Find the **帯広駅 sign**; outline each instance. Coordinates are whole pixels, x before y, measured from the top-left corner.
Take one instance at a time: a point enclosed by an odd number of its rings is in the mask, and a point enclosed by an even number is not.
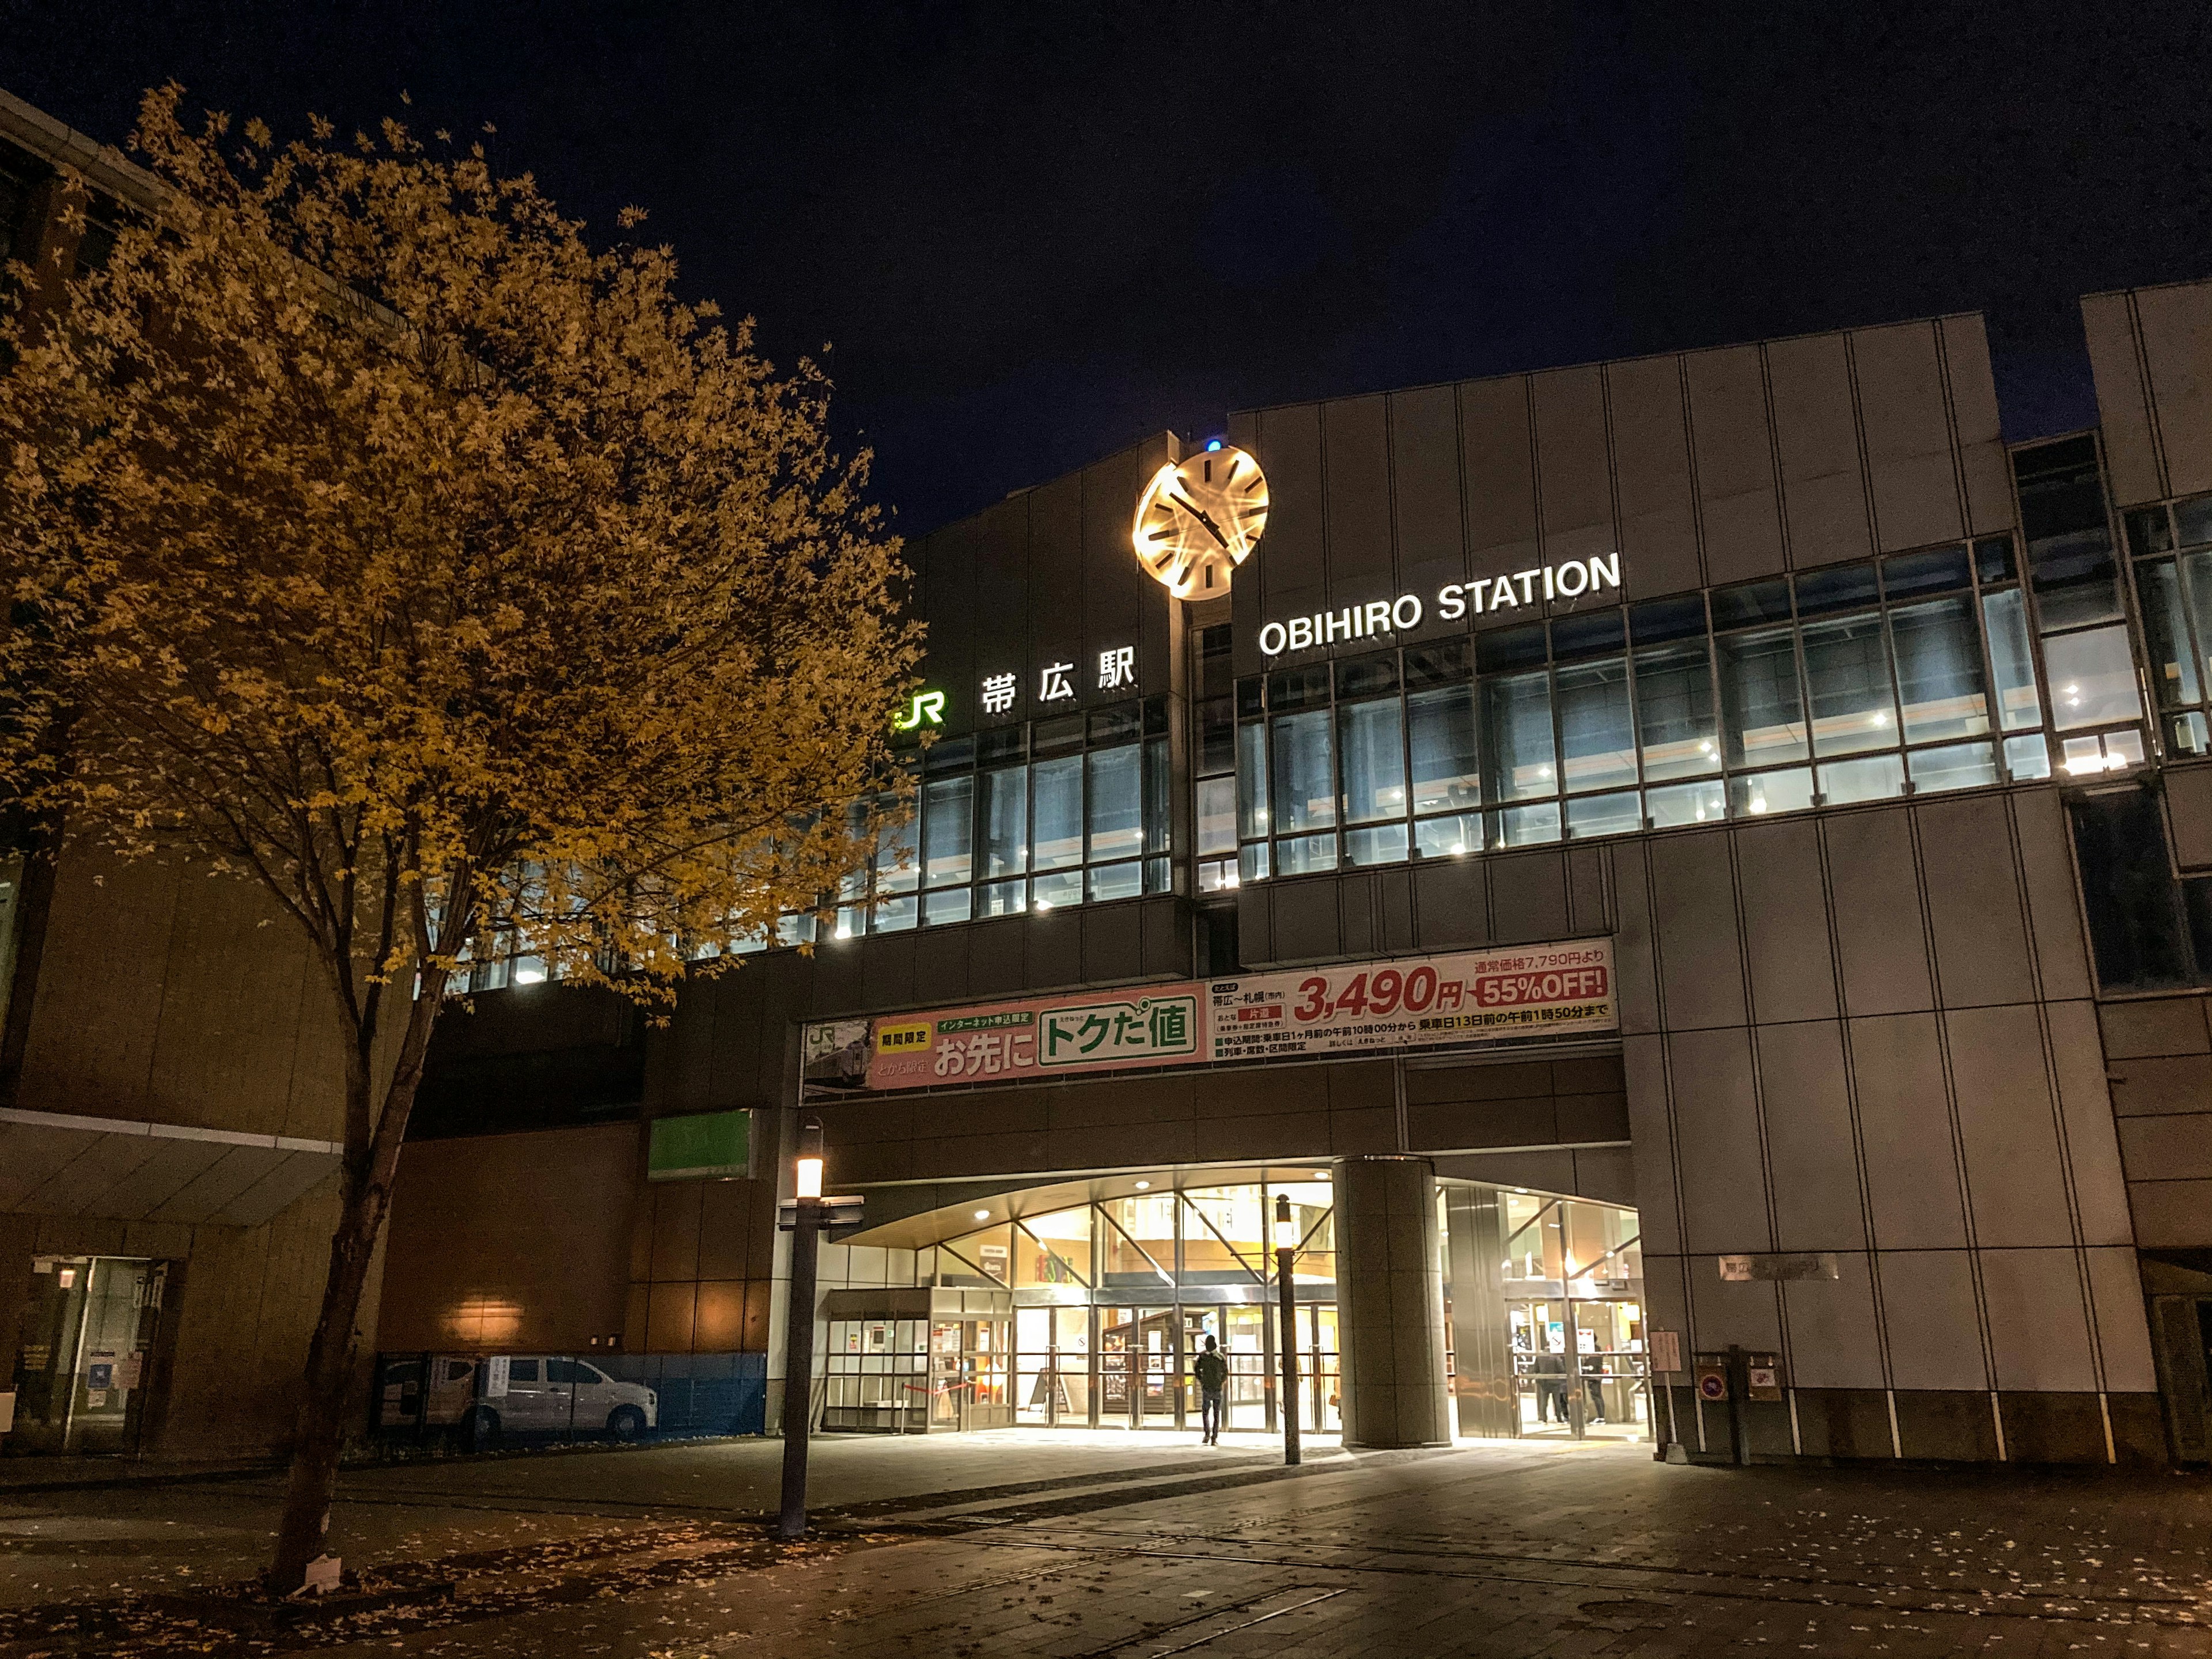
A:
[[[1610,1030],[1619,1028],[1611,940],[1600,939],[1374,963],[1332,965],[1214,981],[1208,992],[1211,1054],[1214,1060],[1285,1059],[1369,1049],[1461,1044],[1572,1030]]]
[[[1185,982],[1024,999],[809,1026],[804,1043],[805,1080],[815,1087],[889,1091],[1076,1075],[1111,1070],[1497,1042],[1529,1035],[1618,1029],[1611,941],[1603,939],[1292,970],[1199,983]]]

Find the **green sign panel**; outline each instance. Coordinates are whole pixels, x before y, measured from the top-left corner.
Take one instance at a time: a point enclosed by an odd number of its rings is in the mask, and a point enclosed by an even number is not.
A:
[[[750,1110],[732,1110],[659,1119],[651,1124],[647,1177],[652,1181],[747,1176],[750,1172]]]

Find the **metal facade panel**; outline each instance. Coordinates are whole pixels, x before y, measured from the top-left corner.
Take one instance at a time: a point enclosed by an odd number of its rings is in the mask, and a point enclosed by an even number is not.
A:
[[[1255,452],[1267,476],[1271,506],[1265,538],[1252,562],[1258,564],[1264,614],[1275,617],[1321,609],[1326,601],[1322,441],[1319,406],[1307,404],[1267,410],[1261,416]]]
[[[295,1203],[336,1172],[337,1160],[332,1157],[299,1152],[284,1153],[261,1178],[240,1194],[210,1219],[225,1224],[243,1227],[260,1226]]]
[[[1649,886],[1648,848],[1641,842],[1626,841],[1614,843],[1606,849],[1613,862],[1618,915],[1614,932],[1616,971],[1620,980],[1619,998],[1622,1030],[1632,1033],[1659,1030],[1658,969]]]
[[[2003,799],[1994,796],[1961,797],[1918,805],[1920,842],[1942,1002],[1949,1007],[2033,1001],[2037,993],[2027,948],[2027,928]]]
[[[1724,1281],[1718,1277],[1717,1264],[1710,1257],[1692,1257],[1687,1265],[1693,1309],[1694,1349],[1709,1350],[1736,1346],[1756,1350],[1778,1350],[1782,1343],[1782,1320],[1778,1284],[1765,1281]],[[1723,1445],[1728,1433],[1723,1423],[1718,1431]]]
[[[1944,376],[1934,324],[1915,323],[1853,331],[1850,337],[1880,544],[1886,552],[1959,538],[1966,529],[1945,398]]]
[[[1490,855],[1485,861],[1489,868],[1496,944],[1522,944],[1560,939],[1569,934],[1565,851],[1554,848]]]
[[[2164,798],[2173,856],[2178,867],[2185,872],[2212,869],[2212,766],[2169,765],[2164,775]]]
[[[1534,562],[1538,550],[1535,479],[1527,379],[1513,376],[1462,384],[1458,389],[1466,497],[1467,538],[1474,574],[1492,574],[1521,568]]]
[[[1667,1039],[1680,1152],[1686,1245],[1694,1254],[1769,1251],[1772,1247],[1748,1033],[1741,1028],[1676,1033]]]
[[[1080,700],[1089,692],[1090,679],[1079,672],[1086,632],[1085,611],[1085,574],[1082,559],[1083,494],[1080,473],[1053,480],[990,510],[1009,514],[1010,527],[1019,526],[1029,576],[1030,656],[1015,710],[1033,716],[1043,711],[1036,701],[1042,670],[1050,664],[1073,661],[1078,666],[1074,682]],[[984,594],[977,592],[978,626],[992,632],[984,618]]]
[[[1130,541],[1133,508],[1140,486],[1135,450],[1131,449],[1089,465],[1078,475],[1081,490],[1080,565],[1084,577],[1082,635],[1077,641],[1075,684],[1084,702],[1112,702],[1128,695],[1125,690],[1100,690],[1096,669],[1097,653],[1110,648],[1139,646],[1140,689],[1146,693],[1164,693],[1169,688],[1165,620],[1169,605],[1164,590],[1135,560]],[[1046,524],[1042,518],[1033,520],[1031,560],[1054,557],[1057,550],[1044,539]]]
[[[2079,1267],[2070,1249],[1984,1250],[1979,1261],[1996,1387],[2006,1391],[2090,1392],[2097,1388]]]
[[[2094,989],[2063,805],[2056,790],[2039,789],[2013,793],[2008,799],[2015,828],[2036,953],[2036,969],[2043,996],[2054,1001],[2090,996]]]
[[[2094,1004],[2080,1000],[2045,1004],[2042,1013],[2050,1028],[2062,1121],[2082,1240],[2093,1246],[2128,1244],[2132,1234],[2106,1062],[2100,1043]]]
[[[2003,446],[2000,414],[1983,318],[1978,313],[1945,317],[1938,325],[1966,502],[1969,532],[1978,535],[2012,527],[2014,520],[2008,459]]]
[[[154,1139],[152,1154],[120,1180],[90,1200],[81,1212],[127,1219],[137,1219],[150,1215],[232,1149],[222,1141]],[[334,1160],[325,1160],[324,1168],[335,1167]]]
[[[130,916],[134,938],[165,941],[174,921],[183,866],[146,860],[124,862],[88,849],[58,863],[15,1103],[25,1107],[129,1120],[155,1115],[148,1108],[157,1030],[145,1012],[161,1006],[168,958],[165,948],[115,950],[116,918]]]
[[[1321,405],[1326,520],[1326,557],[1332,602],[1340,604],[1394,594],[1395,569],[1391,533],[1389,452],[1383,398],[1376,396],[1331,400]]]
[[[2138,342],[2129,295],[2118,293],[2085,297],[2081,307],[2099,409],[2108,483],[2115,501],[2122,506],[2159,500],[2172,493],[2166,489],[2137,353]]]
[[[58,1129],[0,1121],[0,1212],[24,1211],[31,1194],[90,1149],[92,1138]]]
[[[1540,372],[1529,377],[1536,432],[1536,452],[1544,557],[1553,562],[1607,554],[1618,547],[1608,459],[1602,373],[1596,366]]]
[[[1867,1246],[1840,1027],[1832,1020],[1759,1027],[1754,1034],[1773,1187],[1777,1249],[1783,1250],[1863,1250]]]
[[[1952,1011],[1945,1018],[1976,1243],[1984,1248],[2072,1244],[2074,1235],[2037,1010],[2032,1005]]]
[[[1723,584],[1771,574],[1786,568],[1763,368],[1757,347],[1744,346],[1686,354],[1683,360],[1688,385],[1693,449],[1708,575],[1712,583]]]
[[[1742,933],[1748,962],[1753,1018],[1762,1023],[1832,1018],[1839,1012],[1817,828],[1810,820],[1782,818],[1735,829],[1742,905]]]
[[[1468,573],[1462,505],[1457,404],[1454,389],[1447,386],[1390,394],[1389,416],[1399,589],[1424,596],[1425,632],[1459,632],[1460,625],[1442,623],[1435,616],[1434,595],[1447,583],[1465,581]]]
[[[1488,919],[1488,886],[1490,872],[1484,859],[1427,860],[1413,868],[1413,906],[1419,948],[1431,951],[1480,946],[1492,943]]]
[[[1683,1247],[1674,1167],[1674,1136],[1668,1094],[1668,1059],[1662,1037],[1632,1035],[1623,1037],[1623,1057],[1640,1227],[1647,1254],[1679,1252]]]
[[[1747,1016],[1730,850],[1727,831],[1685,833],[1655,838],[1649,847],[1662,1008],[1669,1030],[1746,1024]]]
[[[1771,343],[1765,347],[1791,562],[1796,568],[1809,568],[1864,556],[1873,550],[1847,357],[1842,334],[1825,334]]]
[[[1605,369],[1604,383],[1610,416],[1615,486],[1618,493],[1624,586],[1631,599],[1690,591],[1702,584],[1680,357],[1670,356],[1614,363]]]
[[[2139,289],[2134,294],[2153,408],[2169,493],[2182,496],[2212,490],[2212,282]]]
[[[1838,1278],[1833,1281],[1800,1281],[1780,1285],[1789,1337],[1788,1354],[1790,1383],[1796,1388],[1880,1389],[1884,1386],[1879,1328],[1875,1312],[1869,1256],[1861,1250],[1838,1254]]]
[[[1990,1383],[1979,1339],[1981,1321],[1974,1293],[1970,1255],[1963,1250],[1881,1251],[1875,1261],[1893,1386],[1901,1389],[1987,1390]]]
[[[1826,821],[1825,830],[1847,1011],[1856,1016],[1932,1007],[1932,988],[1926,953],[1921,899],[1906,814],[1903,808],[1843,813]]]
[[[2133,1249],[2126,1248],[2093,1248],[2085,1252],[2088,1269],[2094,1320],[2100,1355],[2104,1388],[2113,1392],[2155,1392],[2158,1385],[2150,1346],[2142,1279]]]
[[[1937,1030],[1932,1014],[1913,1014],[1851,1020],[1850,1029],[1853,1076],[1858,1103],[1865,1170],[1876,1244],[1885,1249],[1913,1249],[1964,1246],[1967,1237]]]

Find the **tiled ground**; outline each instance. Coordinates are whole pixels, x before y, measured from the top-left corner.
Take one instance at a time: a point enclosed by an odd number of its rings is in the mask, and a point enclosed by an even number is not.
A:
[[[1210,1453],[1168,1437],[1106,1443],[1019,1435],[823,1446],[819,1492],[847,1508],[824,1542],[795,1553],[775,1549],[738,1516],[773,1486],[773,1444],[398,1471],[356,1479],[340,1525],[398,1585],[450,1578],[455,1589],[421,1605],[313,1619],[289,1629],[203,1616],[191,1634],[219,1653],[300,1650],[461,1655],[605,1654],[659,1659],[726,1655],[1000,1655],[1079,1659],[1256,1655],[2212,1655],[2212,1480],[2192,1475],[1683,1468],[1625,1448],[1476,1444],[1448,1453],[1346,1455],[1326,1448],[1299,1472],[1281,1471],[1262,1443]],[[103,1621],[89,1597],[73,1632],[47,1611],[0,1614],[0,1654],[191,1652],[174,1615]],[[191,1513],[139,1513],[154,1493],[41,1510],[47,1522],[161,1532],[168,1522],[258,1532],[252,1492],[175,1488],[161,1501]],[[185,1560],[152,1541],[131,1573]],[[21,1515],[0,1522],[0,1540],[24,1537]],[[192,1556],[210,1576],[223,1550]],[[443,1565],[402,1568],[404,1551]]]

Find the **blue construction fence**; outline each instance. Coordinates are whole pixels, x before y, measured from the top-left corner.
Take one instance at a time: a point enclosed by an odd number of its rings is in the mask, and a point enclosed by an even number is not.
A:
[[[641,1442],[764,1433],[767,1356],[759,1353],[663,1354],[600,1352],[582,1354],[432,1352],[379,1354],[372,1396],[371,1431],[374,1440],[393,1451],[413,1446],[469,1450],[587,1442]]]

